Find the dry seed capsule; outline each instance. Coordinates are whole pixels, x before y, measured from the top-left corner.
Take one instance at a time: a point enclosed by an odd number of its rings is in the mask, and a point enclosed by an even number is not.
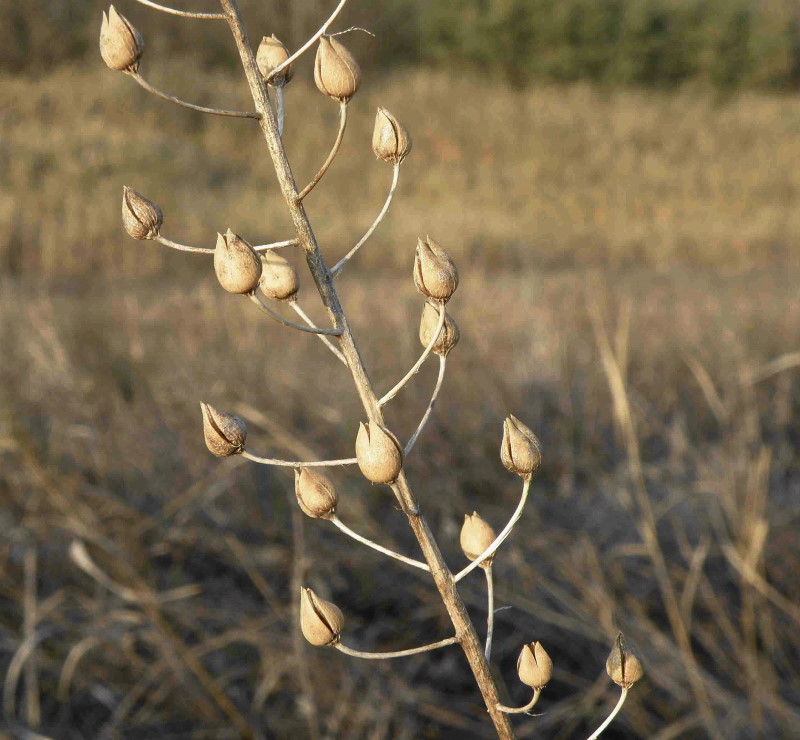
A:
[[[342,101],[347,101],[354,95],[360,85],[361,71],[357,62],[350,52],[337,39],[322,35],[317,51],[314,70],[315,83],[321,92],[335,99]]]
[[[272,71],[287,60],[290,56],[287,48],[274,34],[269,37],[264,36],[257,50],[256,59],[257,65],[263,77],[267,79]],[[275,87],[281,87],[290,82],[293,76],[293,67],[291,63],[271,79],[269,84]]]
[[[138,68],[139,59],[142,55],[144,48],[143,38],[137,29],[111,5],[107,14],[103,13],[99,43],[102,58],[110,69],[135,72]]]
[[[418,239],[414,268],[414,281],[418,292],[431,299],[442,302],[448,301],[458,287],[459,281],[458,271],[453,261],[444,249],[440,247],[428,236],[425,241]]]
[[[200,403],[203,419],[203,429],[206,445],[210,452],[219,457],[225,457],[241,453],[244,447],[247,431],[244,421],[237,417],[218,410],[206,403]]]
[[[475,512],[471,515],[466,515],[460,534],[460,543],[462,550],[467,558],[472,561],[479,557],[496,539],[496,534],[492,527]],[[481,567],[488,567],[491,563],[493,555],[481,562]]]
[[[122,204],[122,219],[125,230],[133,239],[142,240],[151,239],[158,235],[161,226],[163,222],[163,214],[159,206],[144,197],[136,191],[124,185]]]
[[[218,280],[224,289],[234,294],[249,294],[258,286],[262,271],[262,264],[261,259],[248,243],[229,229],[225,235],[218,234],[214,258],[214,267]]]
[[[552,660],[539,641],[524,645],[518,658],[517,665],[518,674],[521,682],[537,690],[541,690],[550,680],[552,676],[553,666]]]
[[[374,483],[391,483],[396,480],[402,468],[403,462],[403,454],[401,446],[396,438],[389,430],[375,423],[360,423],[355,448],[358,465],[362,473],[366,478]]]
[[[335,605],[322,599],[310,588],[301,588],[301,629],[304,636],[309,643],[316,646],[332,645],[339,641],[340,633],[344,623],[344,618],[340,609]]]
[[[542,458],[539,442],[535,435],[529,428],[513,415],[509,415],[504,421],[500,454],[503,465],[511,472],[519,475],[526,479],[530,478],[533,472],[540,466]]]
[[[379,107],[376,116],[372,140],[372,148],[377,157],[389,163],[396,164],[402,162],[412,148],[412,141],[408,131],[388,110]]]
[[[308,468],[301,468],[295,471],[295,492],[300,508],[304,513],[313,518],[319,518],[330,519],[333,515],[338,502],[338,495],[332,483],[327,477]]]
[[[279,300],[290,300],[296,295],[299,285],[297,273],[287,260],[272,250],[267,250],[262,258],[262,272],[259,284],[262,291],[268,298]]]
[[[634,647],[627,643],[622,633],[620,631],[606,662],[606,669],[610,678],[623,689],[628,689],[644,675],[643,667],[637,652]]]
[[[458,342],[460,335],[459,329],[449,314],[445,313],[445,320],[432,351],[440,356],[446,356]],[[420,324],[419,337],[421,344],[426,347],[431,341],[439,322],[439,306],[430,302],[426,302],[423,311]]]

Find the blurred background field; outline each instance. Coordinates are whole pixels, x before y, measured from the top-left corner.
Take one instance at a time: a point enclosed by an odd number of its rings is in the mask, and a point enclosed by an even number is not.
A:
[[[527,513],[497,559],[499,612],[494,655],[511,703],[527,701],[513,669],[522,642],[541,639],[557,665],[536,717],[514,720],[520,737],[584,738],[616,699],[602,666],[617,628],[638,644],[648,671],[607,737],[688,738],[795,738],[800,721],[800,497],[800,306],[799,17],[790,2],[670,2],[655,0],[418,3],[394,1],[349,9],[338,26],[360,24],[379,34],[344,37],[364,63],[365,84],[354,100],[342,154],[306,203],[328,260],[340,258],[372,222],[392,177],[369,147],[375,107],[386,106],[409,128],[415,141],[388,218],[339,282],[375,386],[389,388],[417,356],[420,301],[410,277],[416,238],[428,233],[454,255],[463,278],[450,310],[462,331],[433,420],[407,462],[410,480],[453,568],[464,562],[457,540],[463,516],[474,509],[499,528],[517,504],[518,484],[499,464],[500,421],[515,412],[542,437],[545,460]],[[402,661],[366,663],[304,645],[293,619],[300,583],[310,585],[343,607],[348,643],[364,649],[401,649],[445,634],[449,626],[432,585],[297,512],[290,475],[237,460],[214,460],[202,444],[199,400],[246,417],[254,452],[292,458],[349,457],[361,414],[349,378],[320,343],[277,326],[217,287],[209,259],[132,241],[120,228],[121,186],[135,188],[164,208],[166,237],[206,247],[227,227],[258,243],[291,236],[263,142],[251,122],[205,118],[155,99],[103,66],[95,50],[100,4],[4,1],[0,21],[15,31],[0,51],[0,665],[4,679],[1,731],[13,738],[236,738],[245,724],[258,736],[344,738],[490,737],[479,698],[459,651],[448,649]],[[119,7],[144,33],[148,45],[141,71],[155,85],[199,104],[249,108],[225,27],[170,19],[131,2]],[[299,182],[315,173],[335,135],[337,107],[314,89],[309,57],[287,90],[287,148]],[[344,522],[405,553],[416,548],[389,493],[350,472],[335,472]],[[294,45],[321,20],[330,3],[242,3],[253,39],[274,31]],[[436,373],[427,366],[389,407],[389,423],[405,439],[425,407]],[[653,561],[664,558],[681,618],[691,632],[690,655],[678,646]],[[476,575],[462,589],[479,627],[485,618],[484,581]],[[657,522],[657,547],[644,544],[642,490]],[[325,319],[305,271],[300,301],[320,322]],[[687,679],[695,661],[700,691]]]

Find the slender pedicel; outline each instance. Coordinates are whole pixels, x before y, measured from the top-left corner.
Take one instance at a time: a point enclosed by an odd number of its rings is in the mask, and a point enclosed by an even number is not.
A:
[[[304,332],[320,335],[326,335],[337,336],[341,335],[341,329],[320,329],[309,326],[304,326],[288,320],[284,318],[270,307],[255,293],[249,293],[249,298],[262,310],[275,320],[284,325]]]
[[[209,20],[226,20],[225,13],[196,12],[179,10],[158,4],[149,0],[136,0],[141,4],[155,9],[165,13],[177,16],[189,18]]]
[[[345,100],[340,102],[340,116],[339,127],[336,139],[330,152],[326,160],[315,176],[297,196],[298,201],[302,201],[313,189],[323,177],[332,163],[338,152],[342,142],[347,122],[347,101]],[[280,117],[278,121],[280,132]]]
[[[340,531],[367,546],[397,560],[425,571],[430,571],[430,567],[425,563],[405,556],[382,546],[369,539],[358,534],[348,527],[335,515],[335,514],[329,519]]]
[[[338,642],[333,645],[339,651],[350,656],[365,659],[389,659],[409,656],[434,650],[439,648],[458,643],[459,637],[452,637],[440,641],[419,647],[405,650],[390,652],[364,652],[347,647]]]

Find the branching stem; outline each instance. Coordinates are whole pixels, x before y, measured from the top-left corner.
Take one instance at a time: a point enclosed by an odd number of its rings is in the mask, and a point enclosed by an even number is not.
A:
[[[392,652],[365,652],[353,649],[345,646],[340,643],[336,643],[334,647],[341,652],[350,656],[365,659],[389,659],[409,656],[433,650],[460,642],[458,637],[452,637],[433,643],[415,648]]]
[[[413,448],[417,440],[427,423],[431,415],[444,380],[446,368],[446,355],[439,355],[440,362],[438,375],[436,384],[427,408],[416,430],[409,440],[404,449],[404,455],[408,455]]]
[[[386,548],[363,536],[358,534],[348,527],[334,514],[329,520],[341,531],[361,543],[375,550],[395,559],[422,570],[430,572],[430,568],[426,563],[410,558]]]
[[[342,271],[348,262],[367,241],[386,215],[390,206],[397,188],[399,177],[400,164],[399,162],[393,166],[393,177],[389,192],[383,207],[373,223],[357,244],[340,260],[331,268],[331,274],[335,277]]]
[[[534,690],[533,697],[529,703],[522,707],[514,708],[498,704],[498,709],[503,712],[508,714],[525,713],[529,712],[535,705],[538,701],[542,691],[541,687]]]
[[[492,567],[491,563],[484,568],[487,584],[487,607],[488,611],[487,622],[487,631],[485,645],[485,656],[487,661],[490,660],[492,645],[494,626],[494,587]]]
[[[289,304],[292,308],[306,323],[310,327],[316,329],[317,327],[311,319],[300,306],[296,299],[289,301]],[[321,340],[342,363],[346,366],[347,364],[346,360],[342,354],[324,334],[317,334]]]
[[[256,463],[284,467],[290,467],[298,469],[302,467],[331,467],[352,465],[357,463],[357,458],[339,459],[320,461],[291,461],[261,457],[252,454],[246,450],[242,450],[241,456]]]
[[[628,691],[628,688],[622,688],[620,697],[618,702],[607,718],[605,720],[598,728],[587,740],[596,740],[609,725],[620,711],[626,699]]]
[[[249,298],[262,310],[275,320],[284,325],[304,332],[320,335],[338,336],[342,334],[340,329],[320,329],[310,326],[304,326],[288,320],[284,318],[261,299],[257,292],[248,294]]]
[[[180,10],[157,4],[151,0],[136,0],[140,3],[144,5],[168,14],[188,18],[211,20],[226,20],[225,14],[221,13],[195,12]]]
[[[283,137],[285,118],[284,95],[284,85],[280,85],[275,88],[276,110],[278,129],[278,133],[281,138]]]
[[[315,176],[297,196],[298,200],[302,201],[314,188],[324,175],[332,163],[338,152],[342,142],[347,122],[347,109],[348,101],[340,101],[340,116],[339,127],[336,139],[330,152],[327,158],[318,172]],[[279,117],[278,122],[280,132],[281,128],[280,125],[281,121]],[[282,104],[282,97],[279,99]]]

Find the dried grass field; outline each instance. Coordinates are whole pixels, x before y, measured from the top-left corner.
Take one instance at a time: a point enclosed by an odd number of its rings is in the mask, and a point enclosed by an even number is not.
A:
[[[541,639],[556,665],[535,717],[513,720],[520,737],[585,738],[617,700],[603,663],[618,628],[637,644],[648,670],[606,738],[793,738],[800,723],[800,299],[800,100],[752,93],[721,99],[693,89],[667,94],[576,86],[515,91],[474,79],[412,72],[368,77],[354,104],[342,154],[307,203],[326,257],[338,260],[369,225],[383,202],[392,173],[369,150],[374,109],[383,104],[403,121],[415,139],[393,210],[341,281],[342,296],[376,387],[389,388],[417,358],[420,299],[410,278],[416,237],[430,233],[458,263],[463,281],[449,309],[462,331],[434,418],[406,463],[409,476],[452,567],[465,564],[457,539],[464,514],[477,511],[501,528],[519,497],[518,481],[501,467],[498,454],[502,418],[514,412],[541,436],[545,458],[527,512],[496,560],[498,606],[494,661],[512,704],[528,701],[514,667],[521,643]],[[207,247],[228,227],[257,243],[292,235],[263,146],[252,123],[206,119],[155,100],[97,65],[63,66],[42,77],[0,76],[0,673],[3,677],[1,734],[13,738],[237,738],[236,721],[267,738],[490,738],[479,695],[457,648],[395,661],[362,662],[304,644],[295,621],[299,585],[308,584],[343,607],[348,642],[366,650],[397,650],[446,635],[450,623],[429,580],[354,544],[324,522],[304,518],[296,506],[291,475],[234,458],[219,462],[204,449],[198,403],[203,400],[247,418],[253,452],[291,458],[350,457],[361,410],[347,373],[314,338],[284,329],[218,288],[209,259],[132,241],[120,229],[119,202],[124,183],[159,203],[165,212],[164,235]],[[308,84],[305,68],[287,91],[287,147],[300,181],[314,173],[335,136],[336,107]],[[417,553],[391,494],[353,472],[339,471],[341,520],[400,552]],[[153,83],[198,103],[242,107],[247,93],[237,77],[180,59],[147,71]],[[433,362],[389,406],[390,423],[403,438],[413,430],[436,380]],[[687,654],[672,630],[657,562],[664,562],[674,605],[692,635]],[[480,629],[485,619],[484,580],[476,573],[461,589]],[[303,272],[300,301],[316,319],[325,317]],[[655,523],[656,540],[647,538],[643,500]],[[686,670],[698,665],[694,691]],[[703,701],[714,722],[702,723]]]

